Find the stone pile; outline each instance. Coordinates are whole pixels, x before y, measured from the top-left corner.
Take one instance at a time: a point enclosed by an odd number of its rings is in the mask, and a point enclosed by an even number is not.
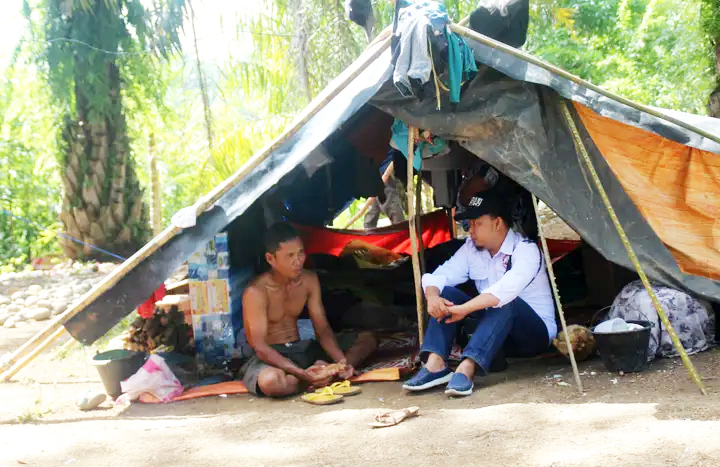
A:
[[[41,271],[30,271],[7,273],[0,274],[0,326],[7,328],[19,328],[33,322],[46,320],[67,310],[69,306],[75,303],[117,265],[110,263],[88,264],[67,262],[56,265],[51,270]]]

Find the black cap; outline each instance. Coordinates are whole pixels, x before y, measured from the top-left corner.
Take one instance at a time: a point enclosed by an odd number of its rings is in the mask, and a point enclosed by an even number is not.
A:
[[[506,217],[506,214],[509,214],[509,204],[508,197],[503,195],[502,190],[492,189],[487,191],[476,193],[469,201],[467,205],[462,212],[457,213],[455,216],[456,221],[475,219],[487,214],[497,217]]]

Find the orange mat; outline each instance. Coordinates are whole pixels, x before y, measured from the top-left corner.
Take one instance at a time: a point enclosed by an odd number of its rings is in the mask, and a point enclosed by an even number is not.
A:
[[[195,387],[188,390],[181,395],[174,398],[170,402],[189,400],[203,397],[236,394],[247,394],[248,390],[243,382],[239,381],[231,381],[211,385]],[[360,383],[369,382],[396,381],[400,379],[400,372],[398,368],[385,368],[367,372],[351,379],[352,382]],[[144,403],[151,404],[162,403],[156,397],[148,393],[142,393],[137,401]]]

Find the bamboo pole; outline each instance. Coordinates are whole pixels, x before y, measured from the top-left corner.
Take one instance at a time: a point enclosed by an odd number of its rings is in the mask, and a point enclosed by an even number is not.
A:
[[[628,254],[658,314],[663,325],[671,338],[672,342],[688,372],[691,379],[704,395],[708,395],[701,377],[687,354],[652,287],[619,219],[596,171],[593,163],[581,138],[580,134],[566,103],[562,101],[560,105],[564,118],[572,134],[574,144],[579,156],[584,162],[589,172],[597,190],[602,200]]]
[[[32,360],[51,346],[54,342],[56,340],[63,335],[65,331],[65,327],[58,327],[55,331],[46,338],[39,344],[21,358],[8,369],[0,375],[0,381],[8,381],[18,372],[23,368]]]
[[[416,202],[415,211],[416,221],[415,230],[417,234],[418,242],[418,249],[420,269],[421,276],[426,272],[425,261],[425,254],[424,243],[422,237],[422,216],[424,213],[422,206],[422,183],[421,171],[419,171],[415,188],[415,204]]]
[[[390,36],[365,50],[358,59],[345,70],[304,109],[288,127],[285,131],[252,157],[232,175],[196,202],[196,215],[200,215],[270,156],[274,150],[290,138],[331,100],[344,90],[351,81],[359,76],[366,67],[384,53],[390,45]],[[1,359],[4,369],[16,366],[15,374],[33,359],[22,359],[30,353],[35,346],[50,338],[57,339],[62,333],[57,332],[58,327],[62,326],[105,292],[119,282],[127,273],[174,237],[182,229],[172,225],[164,230],[109,274],[91,290],[83,296],[78,303],[54,318],[48,325],[11,354],[7,354]],[[6,377],[0,376],[0,381],[6,381],[12,376]]]
[[[458,34],[504,52],[538,66],[555,74],[594,91],[602,95],[640,111],[644,112],[693,132],[717,143],[720,143],[720,136],[714,135],[691,124],[662,113],[650,107],[635,102],[606,90],[576,76],[564,70],[537,58],[532,55],[492,39],[463,26],[461,23],[453,24],[449,26],[452,31]]]
[[[344,229],[348,229],[356,221],[363,216],[376,200],[376,197],[369,197],[361,209],[341,228]],[[382,176],[383,185],[387,184],[389,179],[393,172],[394,168],[394,162],[391,162],[386,169]]]
[[[584,392],[569,334],[567,328],[564,312],[556,282],[553,268],[552,261],[546,239],[543,232],[542,222],[540,217],[537,199],[533,193],[532,197],[534,210],[538,228],[538,232],[541,244],[547,271],[550,279],[554,300],[560,317],[561,325],[565,338],[565,342],[568,349],[571,365],[579,394]]]
[[[407,175],[407,187],[409,232],[411,244],[411,252],[415,293],[418,324],[419,341],[421,345],[424,338],[424,299],[421,284],[421,267],[419,257],[419,245],[416,224],[417,220],[416,215],[416,208],[415,195],[416,185],[414,181],[413,165],[414,159],[414,137],[416,129],[413,127],[408,127],[408,152]]]

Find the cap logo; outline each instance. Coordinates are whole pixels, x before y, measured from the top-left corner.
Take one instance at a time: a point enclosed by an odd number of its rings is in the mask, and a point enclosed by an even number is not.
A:
[[[469,206],[472,207],[478,207],[482,204],[483,200],[483,198],[477,197],[472,197],[469,202]]]

